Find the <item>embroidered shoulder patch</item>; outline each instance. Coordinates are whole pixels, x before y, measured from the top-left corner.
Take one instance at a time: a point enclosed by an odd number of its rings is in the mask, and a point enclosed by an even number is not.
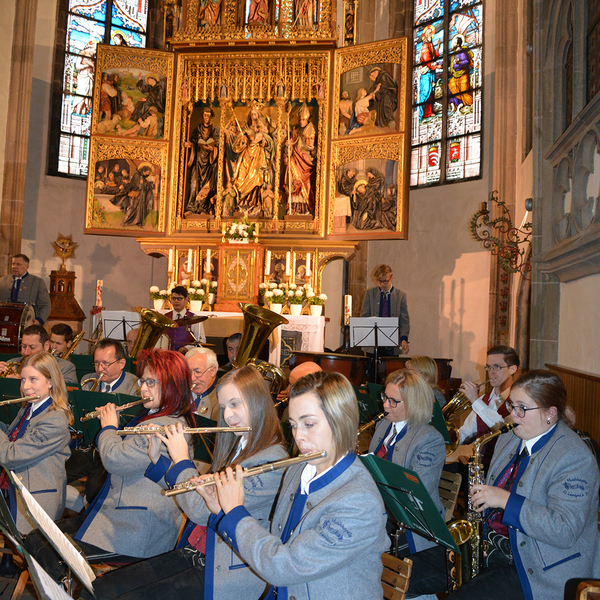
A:
[[[563,484],[564,492],[567,496],[575,498],[582,497],[587,497],[589,493],[589,485],[588,481],[580,478],[568,478]]]
[[[335,545],[344,541],[344,540],[349,541],[352,539],[352,533],[338,520],[334,518],[326,519],[317,527],[317,533],[329,543]]]

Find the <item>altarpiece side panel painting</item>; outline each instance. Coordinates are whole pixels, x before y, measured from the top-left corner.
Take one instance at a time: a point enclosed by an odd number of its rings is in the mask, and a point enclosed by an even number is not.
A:
[[[397,135],[392,137],[377,137],[362,139],[360,143],[347,140],[332,143],[332,171],[330,175],[329,237],[353,240],[366,239],[405,239],[407,235],[407,202],[405,168],[406,162],[405,135]]]
[[[336,67],[334,91],[334,105],[332,135],[333,139],[352,137],[383,135],[391,135],[404,132],[406,125],[408,94],[407,95],[408,66],[407,53],[408,43],[406,38],[400,38],[392,42],[367,44],[340,49],[336,53]]]
[[[86,199],[86,233],[101,233],[113,235],[136,236],[143,234],[159,233],[164,232],[166,195],[165,185],[163,180],[167,165],[167,145],[154,142],[147,142],[143,145],[119,140],[92,139],[92,147]]]
[[[92,128],[92,133],[97,135],[116,136],[128,139],[143,139],[168,140],[170,135],[171,93],[173,66],[174,58],[172,54],[157,51],[107,46],[99,46],[96,73]]]
[[[315,51],[304,53],[302,60],[287,53],[266,54],[182,55],[178,68],[175,120],[182,127],[175,127],[173,149],[176,205],[172,207],[170,231],[201,230],[207,233],[219,231],[223,220],[245,217],[260,222],[261,232],[275,232],[324,234],[326,185],[324,180],[327,137],[326,107],[329,96],[325,83],[329,72],[329,52]]]

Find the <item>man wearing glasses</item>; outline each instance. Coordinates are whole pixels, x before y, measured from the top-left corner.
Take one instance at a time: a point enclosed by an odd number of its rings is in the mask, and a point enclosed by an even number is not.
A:
[[[81,381],[92,378],[99,378],[100,382],[95,391],[109,393],[117,393],[140,396],[140,391],[137,381],[137,377],[133,374],[125,371],[126,360],[123,346],[120,341],[109,338],[103,338],[97,345],[94,351],[94,360],[93,365],[96,373],[91,373],[84,376]],[[90,381],[86,385],[81,387],[84,390],[90,390],[94,382]]]
[[[193,401],[195,406],[194,411],[197,414],[218,422],[219,418],[219,408],[216,391],[218,363],[216,354],[208,348],[202,347],[197,348],[193,348],[186,353],[185,358],[189,366],[192,373],[192,383]]]
[[[399,317],[399,336],[401,353],[408,354],[409,350],[408,338],[410,331],[410,323],[408,311],[406,294],[393,286],[393,272],[390,266],[382,264],[376,267],[372,273],[372,277],[377,287],[368,289],[363,300],[360,317]],[[397,355],[397,349],[381,347],[378,352],[379,356]]]
[[[472,404],[472,411],[467,417],[459,430],[460,444],[468,444],[475,439],[489,432],[494,425],[504,422],[509,413],[505,403],[509,396],[512,384],[520,363],[518,355],[513,348],[506,346],[494,346],[488,350],[485,369],[493,392],[479,396],[479,390],[480,386],[470,381],[463,382],[459,389]],[[457,451],[460,462],[465,462],[471,454],[471,445],[463,445]],[[484,445],[484,459],[491,456],[494,443]]]
[[[194,336],[201,342],[206,341],[202,324],[198,323],[191,326],[193,335],[189,332],[187,327],[183,325],[176,328],[168,328],[164,331],[169,338],[171,343],[170,350],[178,351],[189,345],[193,346],[195,343]],[[186,286],[177,286],[172,289],[170,299],[173,310],[166,313],[166,317],[176,320],[186,317],[191,317],[195,314],[186,309],[186,305],[188,300],[188,292]]]

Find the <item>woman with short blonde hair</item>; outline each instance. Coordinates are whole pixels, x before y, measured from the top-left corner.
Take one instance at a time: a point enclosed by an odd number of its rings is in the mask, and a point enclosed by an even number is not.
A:
[[[435,399],[442,408],[446,403],[446,399],[437,384],[438,380],[438,370],[437,365],[432,357],[424,356],[412,356],[405,364],[406,368],[423,375],[429,384],[433,391]]]
[[[429,422],[432,416],[434,399],[433,392],[425,377],[411,370],[399,370],[388,375],[382,397],[386,418],[378,424],[370,445],[369,451],[384,459],[416,472],[432,498],[439,512],[444,514],[438,490],[439,482],[446,455],[443,437]],[[408,531],[405,538],[409,549],[400,552],[403,556],[432,547],[434,543]]]

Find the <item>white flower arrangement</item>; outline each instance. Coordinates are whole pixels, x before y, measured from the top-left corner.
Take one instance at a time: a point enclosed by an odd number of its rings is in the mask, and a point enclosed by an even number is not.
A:
[[[283,290],[279,289],[274,289],[272,293],[273,293],[273,297],[274,299],[278,299],[279,301],[283,300],[283,294],[284,294]]]
[[[289,289],[292,290],[296,290],[297,288],[296,284],[292,283],[289,285]]]
[[[201,288],[189,288],[188,291],[188,298],[193,301],[204,300],[204,290]]]
[[[202,286],[206,286],[208,284],[208,280],[204,278],[200,281],[200,285]]]
[[[222,234],[224,239],[231,240],[243,240],[241,239],[255,240],[258,236],[258,228],[256,223],[250,223],[247,218],[244,218],[238,222],[239,221],[233,221],[229,227],[223,226]]]
[[[317,296],[316,294],[312,293],[312,295],[307,294],[307,300],[309,304],[314,305],[324,305],[324,304],[327,299],[327,298],[326,294],[321,294]]]
[[[192,286],[195,288],[199,288],[201,286],[201,282],[198,280],[193,280],[192,282]]]
[[[213,281],[210,283],[210,287],[213,288],[217,288],[218,284],[218,282],[217,281]]]
[[[290,303],[290,304],[294,304],[299,305],[303,304],[304,298],[304,294],[303,290],[290,290],[288,293],[288,299]]]
[[[273,292],[269,290],[268,290],[264,293],[264,297],[268,299],[271,298],[273,298]]]
[[[278,288],[278,284],[274,282],[272,282],[268,284],[270,289],[272,290]]]
[[[149,292],[150,290],[150,298],[153,300],[165,300],[168,298],[168,294],[166,290],[160,290],[158,286],[151,286]]]

